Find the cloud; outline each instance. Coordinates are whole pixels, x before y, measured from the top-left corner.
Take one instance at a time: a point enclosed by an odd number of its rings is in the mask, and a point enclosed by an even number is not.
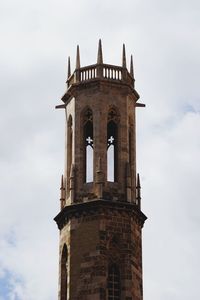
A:
[[[199,190],[198,181],[198,176],[200,164],[198,159],[198,154],[200,150],[199,137],[199,131],[194,129],[200,127],[200,113],[190,112],[186,112],[170,126],[151,134],[148,140],[138,148],[139,156],[143,159],[140,163],[142,172],[145,176],[143,180],[144,189],[143,194],[147,216],[149,215],[149,219],[144,229],[144,255],[145,259],[144,268],[151,276],[149,281],[145,280],[146,285],[145,296],[148,299],[154,296],[157,298],[184,299],[190,295],[192,289],[193,296],[198,296],[198,288],[190,282],[196,278],[199,266],[196,260],[197,248],[199,248],[199,236],[198,231],[200,223],[198,194]],[[188,282],[187,286],[184,285]]]

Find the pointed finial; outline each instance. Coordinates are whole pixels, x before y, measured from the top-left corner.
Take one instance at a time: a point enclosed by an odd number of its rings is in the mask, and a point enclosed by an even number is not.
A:
[[[122,67],[125,68],[126,68],[126,57],[125,44],[123,44],[123,48],[122,57]]]
[[[65,204],[65,191],[64,182],[63,175],[61,176],[61,180],[60,195],[60,205],[61,209],[63,209]]]
[[[76,60],[76,69],[80,69],[80,56],[79,45],[77,45],[77,49]]]
[[[137,175],[136,190],[136,206],[137,204],[140,210],[141,207],[141,191],[140,178],[138,173]]]
[[[103,60],[102,47],[101,39],[99,39],[98,50],[97,60],[97,64],[103,64]]]
[[[141,188],[140,181],[140,177],[138,172],[137,177],[137,179],[136,188],[140,189]]]
[[[132,77],[133,78],[134,78],[134,74],[133,61],[133,57],[131,54],[130,68],[130,74]]]
[[[68,58],[68,79],[71,75],[71,69],[70,56]]]

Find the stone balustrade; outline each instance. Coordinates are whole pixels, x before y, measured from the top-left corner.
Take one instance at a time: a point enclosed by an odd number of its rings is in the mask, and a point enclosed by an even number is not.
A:
[[[73,84],[77,83],[86,82],[93,80],[100,79],[105,79],[110,81],[114,81],[126,83],[134,87],[134,79],[130,74],[127,69],[122,67],[106,64],[95,64],[89,66],[83,67],[75,70],[73,74],[68,78],[67,83],[68,87],[69,87]]]

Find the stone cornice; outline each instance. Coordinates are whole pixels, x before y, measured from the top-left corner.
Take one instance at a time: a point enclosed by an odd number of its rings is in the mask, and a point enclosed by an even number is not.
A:
[[[118,82],[110,80],[98,78],[99,79],[94,79],[87,81],[76,83],[73,84],[67,89],[66,93],[62,96],[61,100],[65,103],[65,105],[69,102],[71,98],[75,96],[78,91],[84,90],[90,88],[95,88],[95,87],[99,88],[104,86],[115,87],[120,89],[124,87],[125,88],[127,89],[127,94],[128,94],[132,95],[133,99],[135,99],[136,102],[140,97],[136,90],[131,86],[125,82]]]
[[[97,199],[99,200],[92,200],[87,202],[74,204],[67,206],[64,207],[61,211],[54,219],[57,224],[59,229],[61,230],[67,223],[71,218],[78,218],[82,216],[83,215],[93,215],[100,211],[107,210],[111,210],[112,212],[116,211],[129,214],[134,217],[138,224],[139,224],[142,228],[144,223],[147,218],[136,205],[131,203],[125,202],[120,202],[101,199]]]

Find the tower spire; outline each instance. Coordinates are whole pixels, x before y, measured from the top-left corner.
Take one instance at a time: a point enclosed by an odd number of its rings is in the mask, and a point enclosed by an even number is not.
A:
[[[75,69],[67,81],[68,87],[62,99],[66,113],[65,120],[66,133],[65,138],[65,154],[66,162],[64,166],[64,175],[61,180],[61,210],[55,218],[59,231],[60,240],[59,253],[59,285],[58,300],[91,299],[101,299],[106,298],[143,300],[142,280],[142,228],[146,218],[140,209],[140,181],[136,171],[136,143],[135,139],[136,125],[134,117],[139,96],[133,85],[135,79],[129,74],[130,61],[126,62],[125,44],[120,50],[120,56],[121,60],[119,65],[104,64],[101,40],[98,40],[96,47],[94,64],[85,66],[80,63],[79,45],[77,48]],[[133,244],[135,251],[130,251]],[[121,234],[123,227],[125,234]],[[134,261],[134,268],[130,267]],[[125,275],[131,272],[131,276]],[[102,120],[104,124],[102,130]]]
[[[122,58],[122,67],[125,68],[126,68],[126,55],[125,44],[123,44]]]
[[[70,56],[68,58],[68,79],[71,75],[71,69]]]
[[[130,68],[130,73],[132,77],[133,78],[134,78],[134,74],[133,61],[133,55],[131,55]]]
[[[76,58],[76,69],[80,69],[80,56],[79,45],[77,45],[77,49]]]
[[[98,48],[97,63],[98,64],[103,64],[103,59],[102,46],[101,39],[99,39]]]

